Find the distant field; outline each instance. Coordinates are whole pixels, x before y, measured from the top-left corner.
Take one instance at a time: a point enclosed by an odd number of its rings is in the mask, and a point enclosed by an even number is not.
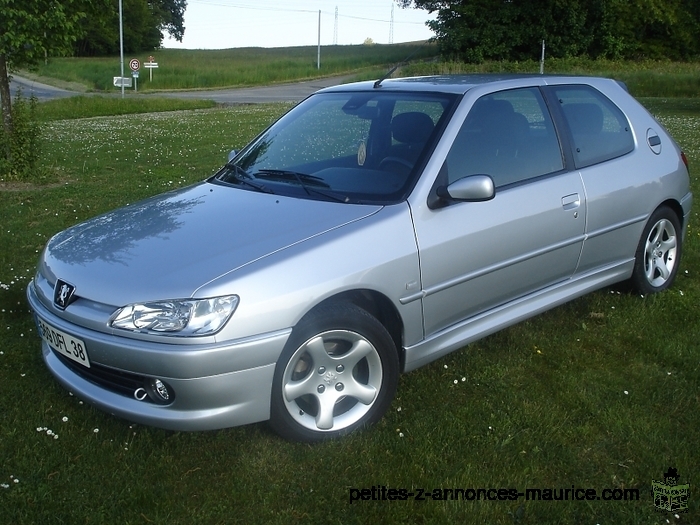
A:
[[[138,82],[139,90],[205,89],[218,87],[259,85],[327,76],[375,68],[381,71],[413,54],[413,59],[423,59],[435,57],[438,53],[435,44],[414,44],[334,46],[321,47],[321,68],[317,67],[317,46],[281,48],[240,48],[221,50],[182,50],[166,49],[125,57],[125,76],[131,74],[128,61],[132,58],[138,58],[143,65],[151,55],[159,66],[153,70],[153,82],[149,81],[149,71],[142,66]],[[120,75],[120,57],[101,57],[97,58],[57,58],[49,61],[48,65],[41,65],[35,73],[43,77],[55,78],[63,82],[74,82],[84,85],[90,90],[113,90],[113,77]]]
[[[163,90],[198,89],[261,85],[352,73],[358,79],[374,79],[384,74],[391,67],[410,57],[408,65],[402,66],[393,76],[410,76],[430,74],[489,73],[538,73],[540,65],[538,60],[515,62],[485,62],[481,64],[469,64],[439,59],[436,44],[383,44],[321,47],[321,68],[317,68],[317,46],[282,48],[241,48],[221,50],[181,50],[167,49],[125,57],[125,75],[130,75],[128,61],[135,57],[143,64],[152,54],[159,67],[153,70],[153,80],[149,81],[149,71],[142,66],[138,83],[139,92]],[[642,61],[636,62],[570,58],[566,59],[546,59],[544,73],[578,74],[612,77],[625,82],[636,97],[700,97],[700,62]],[[121,74],[119,57],[96,58],[59,58],[51,60],[28,75],[70,89],[83,85],[85,90],[113,92],[112,78]]]
[[[549,59],[545,61],[544,70],[545,74],[568,74],[611,77],[625,82],[631,93],[637,97],[700,97],[700,62],[642,61],[635,62],[629,61],[594,60],[582,58],[569,58],[567,59]],[[485,62],[481,64],[468,64],[460,62],[439,61],[414,63],[402,68],[400,72],[402,76],[475,73],[538,73],[540,68],[539,60],[518,62]]]

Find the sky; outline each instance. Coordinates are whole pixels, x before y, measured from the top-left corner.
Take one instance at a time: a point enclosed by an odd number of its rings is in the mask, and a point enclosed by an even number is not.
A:
[[[185,33],[182,43],[166,36],[163,42],[164,48],[191,49],[223,49],[239,47],[283,47],[317,45],[319,41],[319,14],[320,10],[320,42],[322,46],[337,44],[342,45],[362,44],[368,38],[379,44],[410,42],[431,38],[434,34],[425,26],[425,22],[435,16],[423,10],[401,8],[391,0],[188,0],[184,16]],[[336,27],[336,7],[338,14]],[[392,4],[393,8],[393,27],[392,23]]]

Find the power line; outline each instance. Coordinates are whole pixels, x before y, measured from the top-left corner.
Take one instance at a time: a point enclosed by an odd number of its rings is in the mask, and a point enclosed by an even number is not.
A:
[[[259,11],[280,12],[286,12],[309,13],[317,14],[319,10],[299,9],[276,7],[265,7],[257,5],[245,4],[237,3],[233,4],[227,3],[222,3],[218,1],[198,0],[189,0],[189,4],[198,4],[229,8],[255,10]],[[392,5],[392,16],[390,20],[385,19],[364,17],[339,14],[336,12],[334,16],[350,19],[386,23],[393,23],[393,3]],[[398,21],[399,24],[424,25],[424,22],[402,21]],[[333,13],[321,10],[322,14],[327,15],[333,15]]]
[[[299,9],[293,9],[278,7],[264,7],[247,4],[238,4],[222,3],[214,1],[198,0],[190,0],[189,4],[201,4],[222,7],[266,11],[271,11],[278,12],[282,11],[287,12],[314,13],[314,14],[318,12],[318,10]]]

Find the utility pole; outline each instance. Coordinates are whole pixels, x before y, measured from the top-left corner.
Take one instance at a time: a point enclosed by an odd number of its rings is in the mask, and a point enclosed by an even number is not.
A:
[[[541,56],[540,65],[540,74],[544,74],[544,70],[545,52],[545,40],[542,40]]]
[[[121,88],[121,97],[124,98],[124,55],[123,38],[122,5],[122,0],[119,0],[119,23],[120,45],[120,51],[121,73],[121,82],[120,80]]]
[[[393,44],[394,21],[394,5],[392,2],[391,11],[390,29],[389,38],[389,44]]]
[[[319,10],[318,19],[318,41],[317,62],[317,69],[321,70],[320,69],[320,59],[321,43],[320,45],[321,39],[321,10]]]
[[[338,8],[336,5],[335,10],[335,15],[334,30],[333,45],[337,47],[338,41]]]

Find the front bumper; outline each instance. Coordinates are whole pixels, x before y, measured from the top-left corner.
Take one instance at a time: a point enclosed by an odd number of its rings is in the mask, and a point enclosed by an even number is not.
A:
[[[109,413],[138,423],[167,429],[191,431],[231,427],[269,419],[271,388],[276,362],[289,336],[291,329],[225,343],[190,344],[143,341],[91,330],[66,321],[45,307],[39,300],[31,282],[26,292],[30,306],[36,315],[52,326],[84,341],[92,366],[89,370],[60,356],[42,339],[42,356],[48,368],[61,385],[80,398]],[[157,378],[166,383],[175,394],[171,403],[163,405],[136,399],[135,392],[140,380]],[[103,377],[119,377],[120,383],[117,387]]]

